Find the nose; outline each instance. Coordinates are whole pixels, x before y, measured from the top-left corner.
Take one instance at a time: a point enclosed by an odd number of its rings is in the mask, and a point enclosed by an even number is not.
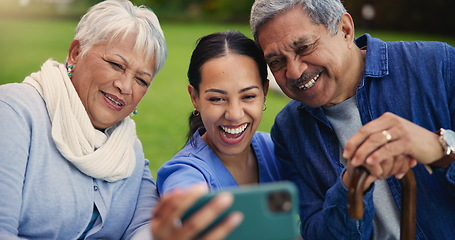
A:
[[[286,71],[286,78],[289,79],[296,79],[300,78],[303,73],[308,67],[308,66],[305,62],[301,61],[297,58],[290,60],[287,62]]]
[[[236,101],[237,102],[232,102],[228,104],[227,105],[225,113],[225,118],[230,121],[235,122],[237,122],[243,118],[244,114],[244,110],[240,102]]]
[[[124,74],[118,79],[113,82],[115,88],[119,89],[120,93],[123,94],[127,95],[132,94],[132,86],[134,79],[133,79],[134,77],[128,74]]]

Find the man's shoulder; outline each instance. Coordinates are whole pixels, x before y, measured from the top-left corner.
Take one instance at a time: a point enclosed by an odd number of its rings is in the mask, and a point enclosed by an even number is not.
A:
[[[448,48],[454,48],[448,44],[444,42],[436,41],[432,41],[410,40],[398,40],[390,41],[382,39],[376,38],[367,33],[365,33],[356,39],[356,44],[360,47],[368,46],[368,49],[374,48],[381,47],[385,45],[389,48],[394,50],[399,49],[413,49],[411,48],[420,49],[429,49],[431,53],[436,50],[443,51]]]
[[[386,42],[387,46],[392,48],[399,49],[414,49],[422,51],[426,51],[429,53],[433,53],[441,51],[445,51],[448,47],[452,47],[446,43],[442,42],[434,41],[389,41],[391,42]]]
[[[313,110],[304,104],[297,101],[293,100],[287,104],[277,115],[271,130],[272,140],[274,134],[278,131],[290,138],[294,138],[299,131],[300,131],[302,124],[308,124],[314,120],[310,112]]]
[[[307,109],[306,105],[302,103],[295,100],[291,100],[288,104],[286,104],[284,108],[278,113],[276,118],[282,120],[290,120],[300,112],[303,110]]]

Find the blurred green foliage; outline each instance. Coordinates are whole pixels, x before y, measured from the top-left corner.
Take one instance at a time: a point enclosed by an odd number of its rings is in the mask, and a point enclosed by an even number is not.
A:
[[[133,0],[134,3],[138,5],[144,5],[148,6],[156,12],[159,17],[171,20],[207,20],[243,22],[248,22],[250,10],[255,0],[171,0],[173,1],[165,0]]]
[[[455,4],[455,0],[342,0],[343,4],[352,16],[357,27],[368,29],[395,30],[413,32],[419,32],[455,36],[455,15],[453,11]],[[249,18],[250,10],[255,0],[131,0],[134,4],[149,6],[161,20],[209,22],[230,22],[247,23]],[[38,17],[79,19],[89,7],[102,0],[0,0],[0,17],[10,16],[34,18]],[[365,11],[368,7],[371,18],[366,17]]]

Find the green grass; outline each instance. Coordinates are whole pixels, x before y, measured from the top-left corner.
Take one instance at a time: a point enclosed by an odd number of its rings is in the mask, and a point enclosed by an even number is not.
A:
[[[187,130],[187,118],[193,109],[187,90],[187,83],[186,73],[191,53],[197,39],[204,35],[214,32],[230,30],[237,30],[251,37],[250,31],[247,23],[241,24],[177,23],[163,22],[162,26],[168,45],[168,57],[164,69],[159,72],[147,94],[138,106],[138,114],[134,118],[136,122],[138,135],[143,144],[145,155],[151,162],[150,166],[153,176],[162,163],[168,160],[184,146]],[[31,73],[39,70],[42,63],[50,57],[62,63],[65,60],[69,46],[72,40],[75,27],[78,22],[61,20],[57,21],[45,20],[17,20],[0,19],[0,51],[2,55],[0,59],[0,84],[11,82],[20,82]],[[269,132],[278,111],[290,100],[283,95],[270,91],[267,100],[268,108],[265,112],[259,130]],[[430,40],[445,41],[455,47],[455,39],[442,36],[425,35],[421,34],[383,32],[368,31],[374,36],[387,41],[396,40]],[[359,36],[363,31],[357,30]]]

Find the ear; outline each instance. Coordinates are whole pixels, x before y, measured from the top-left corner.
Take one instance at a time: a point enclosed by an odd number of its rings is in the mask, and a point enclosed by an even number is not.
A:
[[[198,109],[198,100],[199,98],[197,90],[190,84],[188,86],[188,92],[191,98],[191,100],[193,104],[194,108]]]
[[[76,64],[79,58],[81,52],[80,41],[76,39],[74,39],[69,48],[68,60],[68,64]]]
[[[354,31],[354,24],[351,15],[347,13],[345,13],[341,16],[338,28],[338,33],[340,37],[344,38],[347,44],[349,49],[354,45],[355,36]]]

